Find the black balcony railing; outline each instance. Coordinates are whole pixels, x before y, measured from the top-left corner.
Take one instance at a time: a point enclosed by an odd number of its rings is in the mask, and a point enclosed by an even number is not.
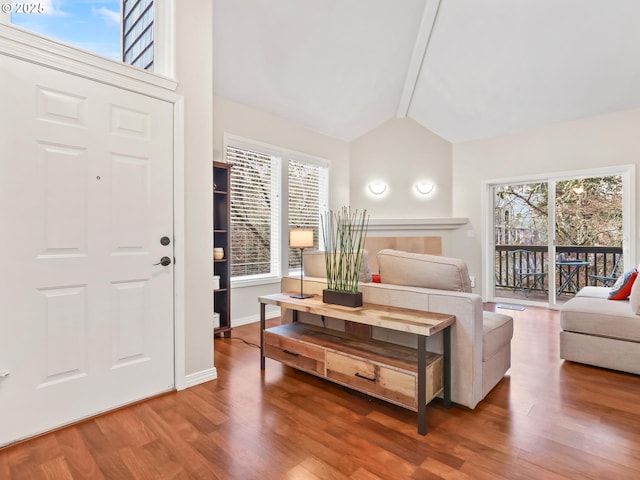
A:
[[[572,246],[556,246],[556,255],[563,255],[565,259],[587,262],[588,264],[579,270],[574,278],[575,283],[558,294],[573,294],[582,287],[589,285],[602,285],[602,283],[591,276],[600,276],[609,277],[616,273],[622,273],[622,247]],[[536,271],[547,272],[544,282],[544,289],[548,291],[548,282],[550,263],[548,259],[548,250],[547,246],[515,245],[496,245],[495,250],[495,279],[497,288],[516,288],[516,269],[510,252],[523,249],[531,252],[528,259],[529,266]],[[533,279],[523,278],[522,288],[533,291],[542,291],[540,284],[534,285]],[[556,268],[554,273],[556,281],[556,289],[562,284],[559,269]],[[617,265],[620,271],[614,272]]]

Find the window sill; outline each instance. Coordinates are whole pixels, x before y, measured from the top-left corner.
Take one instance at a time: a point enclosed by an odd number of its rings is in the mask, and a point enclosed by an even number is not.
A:
[[[262,276],[264,277],[255,278],[235,279],[231,279],[231,288],[242,288],[258,286],[280,283],[282,277],[278,276]]]

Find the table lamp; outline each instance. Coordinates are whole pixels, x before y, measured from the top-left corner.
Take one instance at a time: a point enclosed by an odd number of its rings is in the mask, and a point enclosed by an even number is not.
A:
[[[301,229],[297,228],[295,229],[291,229],[289,233],[289,240],[290,248],[299,248],[301,252],[300,282],[301,287],[299,294],[291,295],[291,298],[303,299],[312,297],[314,295],[303,295],[303,252],[305,248],[310,248],[314,247],[313,230],[309,229]]]

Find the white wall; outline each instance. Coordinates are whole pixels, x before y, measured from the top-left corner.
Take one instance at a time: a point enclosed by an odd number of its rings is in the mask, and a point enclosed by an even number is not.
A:
[[[402,118],[393,119],[348,144],[309,131],[295,124],[219,97],[214,97],[214,158],[220,159],[225,132],[332,160],[332,209],[346,204],[359,209],[366,208],[374,219],[396,218],[401,219],[433,217],[468,217],[470,222],[460,229],[428,233],[443,236],[443,254],[462,258],[468,263],[470,273],[476,277],[478,284],[474,291],[481,292],[482,244],[483,230],[481,192],[482,182],[486,180],[634,164],[640,164],[640,109],[547,126],[503,136],[452,145],[410,119]],[[279,283],[268,286],[234,289],[232,295],[232,316],[237,319],[256,320],[258,309],[256,296],[278,291]],[[413,185],[417,179],[429,179],[437,185],[435,194],[422,199],[413,194]],[[373,179],[384,180],[389,186],[386,194],[377,199],[367,192],[367,185]],[[640,225],[640,216],[635,222]]]
[[[350,149],[351,164],[350,189],[350,203],[353,208],[367,209],[372,219],[442,217],[451,216],[451,143],[424,128],[409,118],[394,118],[352,142]],[[419,180],[429,180],[436,185],[434,192],[426,196],[417,195],[414,184]],[[376,197],[369,192],[367,186],[373,180],[382,180],[389,186],[383,195]]]
[[[452,197],[452,215],[470,218],[470,224],[455,234],[452,245],[454,254],[467,261],[471,275],[481,271],[482,257],[482,226],[481,191],[482,181],[529,175],[633,164],[640,164],[640,110],[630,110],[609,115],[594,117],[553,125],[488,139],[460,143],[453,146],[452,169],[453,180]],[[475,237],[467,236],[467,230],[474,230]]]
[[[350,184],[350,205],[360,210],[366,209],[372,220],[437,218],[438,217],[452,217],[451,186],[451,158],[452,144],[408,118],[393,118],[373,130],[353,141],[350,146],[351,169]],[[436,229],[425,224],[425,228],[413,230],[388,230],[376,231],[372,226],[367,236],[442,236],[442,255],[452,256],[450,245],[451,230]],[[416,193],[415,184],[419,181],[429,181],[435,185],[434,191],[425,196]],[[373,195],[368,188],[369,183],[376,180],[387,183],[387,190],[380,196]]]
[[[185,372],[187,376],[209,371],[213,368],[213,322],[211,253],[212,249],[212,170],[213,132],[212,119],[212,5],[208,0],[191,0],[188,5],[182,2],[176,2],[175,14],[176,42],[176,75],[179,82],[178,93],[184,96],[185,114],[184,130],[185,134],[185,260]]]
[[[349,144],[306,129],[294,123],[234,102],[224,98],[216,96],[213,101],[213,138],[214,160],[223,161],[224,134],[228,133],[256,141],[330,160],[330,204],[333,209],[349,203]],[[258,296],[280,291],[279,283],[250,287],[233,287],[231,291],[231,308],[232,326],[258,319],[259,305],[257,301]],[[207,269],[211,267],[209,262]]]

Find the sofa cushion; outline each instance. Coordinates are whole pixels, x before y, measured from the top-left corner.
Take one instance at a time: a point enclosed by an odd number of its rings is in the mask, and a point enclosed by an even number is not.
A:
[[[483,350],[482,355],[483,361],[487,361],[508,343],[511,341],[513,334],[513,320],[510,316],[494,312],[485,312],[483,314]]]
[[[326,273],[325,252],[317,250],[304,252],[303,261],[303,270],[305,276],[326,279],[327,275]],[[371,282],[372,278],[369,263],[368,252],[364,249],[359,272],[359,282]]]
[[[585,286],[576,294],[576,297],[582,297],[580,296],[599,298],[603,299],[607,299],[611,290],[611,287],[586,286]]]
[[[630,341],[640,342],[640,318],[633,313],[627,300],[613,302],[604,300],[600,298],[584,297],[577,296],[562,306],[560,322],[562,330],[567,331]]]
[[[388,249],[384,249],[377,253],[377,259],[382,282],[386,284],[401,285],[471,293],[471,289],[467,266],[465,262],[459,259],[425,254],[412,253]]]
[[[359,278],[359,282],[367,283],[372,281],[372,276],[369,259],[368,252],[367,250],[362,250],[362,258],[360,268]]]
[[[612,288],[609,294],[609,300],[624,300],[628,298],[631,291],[632,286],[636,278],[638,273],[635,268],[626,272],[618,279]]]
[[[319,278],[326,278],[326,269],[324,251],[311,250],[313,251],[305,251],[303,255],[303,271],[305,276]]]

